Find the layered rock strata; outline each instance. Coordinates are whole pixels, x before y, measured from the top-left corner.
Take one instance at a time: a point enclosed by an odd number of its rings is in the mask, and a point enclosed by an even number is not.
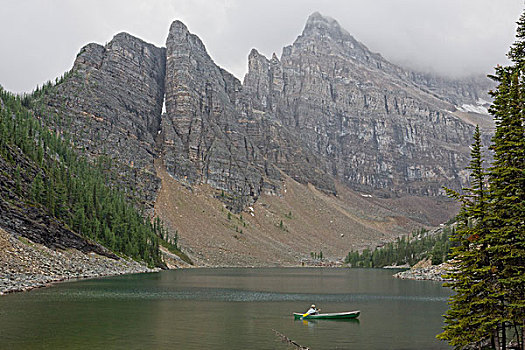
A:
[[[244,81],[244,91],[249,94],[257,107],[282,123],[283,127],[294,131],[303,148],[310,150],[323,161],[317,168],[358,190],[401,194],[439,195],[443,184],[457,189],[466,183],[466,175],[462,170],[466,165],[473,127],[451,113],[457,108],[451,101],[458,104],[460,86],[456,86],[447,98],[439,96],[426,85],[415,84],[423,77],[391,64],[378,54],[370,52],[364,45],[356,40],[334,20],[315,13],[308,20],[304,31],[291,46],[285,47],[280,60],[274,55],[271,60],[253,51],[249,58],[249,70]],[[478,97],[472,86],[466,85],[464,90],[469,102]],[[444,90],[445,80],[441,79],[434,90]]]
[[[236,108],[236,101],[242,88],[241,84],[234,76],[217,66],[207,53],[204,46],[198,37],[190,33],[183,23],[176,21],[171,25],[167,43],[166,78],[166,113],[162,121],[163,157],[168,170],[177,180],[190,184],[205,183],[228,193],[222,196],[234,210],[238,211],[255,201],[265,187],[269,192],[278,190],[279,173],[263,158],[247,133],[243,132],[242,125],[251,121],[243,120]]]
[[[51,119],[58,132],[64,132],[70,135],[77,146],[85,150],[87,154],[96,157],[103,155],[110,158],[119,175],[116,181],[131,191],[136,191],[146,204],[154,201],[160,183],[154,173],[153,161],[157,153],[155,146],[155,137],[159,133],[164,92],[165,60],[165,49],[156,47],[126,33],[119,33],[105,47],[97,44],[87,44],[78,54],[73,67],[64,82],[58,85],[51,95],[44,101],[51,107],[50,112],[59,116]]]

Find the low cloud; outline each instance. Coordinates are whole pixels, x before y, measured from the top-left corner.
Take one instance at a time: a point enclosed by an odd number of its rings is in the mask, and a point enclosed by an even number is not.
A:
[[[159,0],[153,1],[125,0],[80,2],[61,0],[47,1],[43,0],[25,1],[7,0],[2,5],[0,16],[0,46],[2,50],[0,57],[0,84],[10,91],[21,92],[33,90],[36,85],[55,78],[70,69],[80,48],[90,42],[106,43],[116,33],[126,31],[158,46],[164,46],[169,26],[174,19],[181,19],[192,32],[200,36],[214,61],[241,79],[246,71],[248,53],[253,46],[268,57],[275,51],[279,57],[282,47],[291,44],[301,32],[308,15],[315,11],[334,18],[358,40],[393,62],[417,70],[452,76],[490,73],[496,64],[506,62],[505,55],[514,39],[517,20],[523,10],[523,0],[399,0],[325,0],[269,0],[265,1],[245,0]]]

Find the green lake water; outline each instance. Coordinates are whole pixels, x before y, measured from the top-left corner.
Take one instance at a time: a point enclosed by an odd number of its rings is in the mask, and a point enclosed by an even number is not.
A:
[[[331,349],[427,349],[451,349],[434,337],[441,329],[450,291],[436,282],[400,280],[390,276],[396,271],[375,269],[279,268],[250,269],[244,268],[226,268],[222,269],[194,269],[165,271],[158,273],[130,275],[57,284],[51,287],[0,297],[0,349],[214,349],[293,349],[278,338],[273,329],[311,350]],[[313,303],[324,312],[362,311],[359,319],[345,321],[323,320],[308,322],[293,319],[292,312],[303,312]]]

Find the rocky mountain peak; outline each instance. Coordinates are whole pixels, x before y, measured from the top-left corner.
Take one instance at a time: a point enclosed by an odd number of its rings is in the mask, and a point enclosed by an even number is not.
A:
[[[111,41],[106,44],[104,48],[107,51],[116,51],[123,50],[127,51],[130,59],[133,58],[139,59],[138,56],[144,54],[149,55],[153,54],[151,52],[155,51],[162,50],[154,45],[146,42],[141,39],[130,34],[126,32],[122,32],[115,35],[114,36]]]
[[[259,53],[257,49],[253,48],[250,52],[249,56],[248,57],[248,61],[252,60],[256,60],[260,58],[265,56],[260,53]]]
[[[314,12],[308,17],[303,33],[307,33],[316,29],[318,30],[333,31],[341,31],[342,29],[338,22],[334,19],[328,16],[324,16],[318,12]]]
[[[166,42],[166,46],[168,50],[168,57],[170,54],[170,48],[173,48],[183,46],[191,47],[192,50],[206,51],[205,46],[197,35],[191,34],[186,25],[182,22],[178,20],[175,20],[170,27],[168,36]]]
[[[169,33],[169,34],[176,33],[189,33],[189,31],[187,27],[184,23],[179,20],[175,20],[175,22],[174,20],[170,26]]]
[[[318,11],[309,16],[302,34],[296,40],[293,44],[284,48],[281,62],[294,60],[293,56],[302,56],[303,60],[312,55],[316,56],[316,62],[324,61],[329,62],[336,56],[344,60],[349,60],[345,64],[353,64],[364,65],[368,69],[386,73],[389,77],[401,80],[403,84],[412,85],[442,100],[455,105],[458,110],[482,110],[479,105],[490,99],[486,92],[492,87],[491,82],[484,76],[461,79],[449,79],[428,74],[415,72],[392,63],[385,59],[381,54],[370,51],[366,45],[356,39],[333,18],[321,15]],[[453,106],[441,106],[449,110],[453,110]],[[360,76],[357,80],[362,80]]]
[[[249,73],[251,71],[258,70],[262,68],[267,69],[269,62],[267,58],[256,50],[257,49],[252,49],[248,57],[248,68]]]
[[[312,53],[322,55],[342,55],[367,65],[376,66],[376,61],[385,61],[380,55],[372,52],[363,44],[357,40],[347,31],[333,18],[321,15],[318,11],[309,16],[304,29],[302,33],[291,46],[284,48],[283,55],[285,57],[295,52],[309,55]]]
[[[133,188],[146,202],[150,202],[155,198],[159,183],[158,179],[153,175],[153,160],[156,152],[154,137],[158,134],[164,93],[165,59],[165,48],[159,48],[127,33],[120,33],[104,46],[96,44],[89,44],[83,47],[77,56],[72,70],[67,79],[56,87],[55,95],[46,96],[44,103],[54,110],[60,109],[64,116],[72,121],[65,131],[73,135],[77,146],[83,148],[89,156],[96,157],[106,155],[115,161],[115,167],[121,176],[117,182],[125,188]],[[55,126],[61,133],[64,126],[59,124]]]
[[[277,53],[273,53],[271,59],[268,59],[267,57],[260,53],[254,48],[251,51],[248,57],[248,72],[245,76],[243,85],[249,89],[251,84],[248,80],[254,75],[249,73],[259,72],[258,74],[269,69],[271,69],[270,66],[280,66],[280,61],[276,54]]]
[[[113,38],[111,41],[111,42],[130,41],[137,41],[142,42],[144,41],[126,32],[120,32],[113,36]]]
[[[310,38],[331,38],[337,40],[347,40],[356,41],[345,29],[344,30],[336,20],[330,17],[324,16],[318,12],[314,12],[308,19],[303,30],[302,36]]]

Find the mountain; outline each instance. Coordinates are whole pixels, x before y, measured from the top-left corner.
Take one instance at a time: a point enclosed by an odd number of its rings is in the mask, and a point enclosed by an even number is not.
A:
[[[161,114],[164,96],[165,56],[165,49],[158,48],[126,33],[119,33],[107,45],[89,44],[82,48],[78,54],[73,67],[65,76],[62,83],[58,84],[42,97],[42,110],[47,120],[58,133],[72,135],[76,146],[87,154],[95,158],[101,155],[109,156],[120,175],[116,181],[121,186],[137,192],[137,196],[146,204],[153,202],[160,185],[153,168],[153,161],[157,153],[155,139],[161,125]]]
[[[393,64],[355,39],[333,19],[314,13],[308,19],[301,35],[277,57],[266,58],[254,49],[248,56],[248,72],[242,82],[214,63],[201,40],[180,21],[172,22],[164,48],[159,48],[125,33],[117,34],[107,45],[88,44],[80,51],[71,70],[55,85],[32,99],[32,108],[56,134],[70,135],[79,151],[94,160],[103,156],[110,159],[111,185],[124,189],[130,199],[138,200],[148,213],[164,219],[198,263],[242,265],[280,261],[291,264],[321,246],[332,257],[343,256],[348,251],[388,241],[419,226],[435,226],[453,215],[455,208],[442,197],[442,185],[457,189],[467,183],[466,167],[474,124],[481,124],[489,133],[492,127],[490,117],[486,113],[488,78],[453,80],[411,71]]]
[[[322,161],[322,168],[329,175],[355,189],[366,191],[382,192],[386,195],[397,194],[440,195],[443,184],[457,189],[465,183],[463,170],[468,158],[468,149],[473,127],[454,114],[456,107],[451,102],[466,104],[485,96],[484,87],[440,80],[429,89],[430,82],[419,75],[405,70],[386,61],[381,55],[370,52],[364,45],[356,40],[334,20],[314,13],[308,20],[304,31],[291,46],[285,47],[280,60],[274,56],[270,61],[253,50],[249,60],[249,71],[244,80],[246,90],[251,92],[256,108],[273,115],[285,126],[296,131],[305,148],[313,151]],[[448,91],[445,97],[436,94],[441,91]]]

